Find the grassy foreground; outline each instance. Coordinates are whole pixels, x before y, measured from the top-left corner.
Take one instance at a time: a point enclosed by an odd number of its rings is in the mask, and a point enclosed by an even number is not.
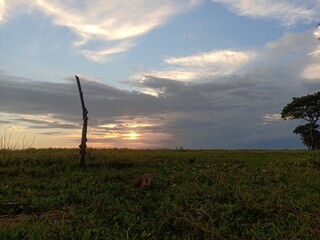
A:
[[[89,149],[86,168],[80,169],[78,149],[50,149],[40,150],[31,149],[18,151],[0,150],[0,239],[320,239],[320,152],[302,151],[208,151],[144,150],[113,149],[109,150]],[[135,188],[134,180],[145,173],[151,173],[153,179],[151,187]]]

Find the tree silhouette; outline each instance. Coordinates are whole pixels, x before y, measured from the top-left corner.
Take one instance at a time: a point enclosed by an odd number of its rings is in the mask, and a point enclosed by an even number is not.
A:
[[[319,126],[317,123],[319,119],[320,115],[320,92],[318,92],[313,94],[305,96],[299,97],[294,97],[291,102],[286,105],[283,109],[281,113],[281,117],[285,120],[300,119],[306,121],[307,123],[303,125],[299,125],[293,132],[301,137],[303,143],[309,148],[313,150],[320,148],[319,144],[320,138]]]

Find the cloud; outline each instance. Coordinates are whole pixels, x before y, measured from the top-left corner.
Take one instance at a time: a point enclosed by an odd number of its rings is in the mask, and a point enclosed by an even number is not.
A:
[[[1,85],[0,94],[1,103],[0,110],[2,112],[25,114],[45,114],[49,113],[54,115],[57,114],[63,114],[69,116],[79,116],[80,109],[78,91],[75,80],[73,76],[67,77],[65,82],[59,83],[39,81],[35,81],[30,79],[12,76],[0,71],[0,81]],[[89,111],[99,117],[104,116],[107,112],[109,116],[116,116],[120,114],[131,114],[137,112],[155,112],[151,109],[155,106],[161,109],[154,97],[138,92],[132,92],[121,90],[99,82],[88,80],[80,76],[85,94],[85,98],[88,103],[88,107]],[[146,102],[151,104],[142,104]]]
[[[319,39],[317,40],[319,40],[320,36],[320,26],[319,24],[317,28],[314,32],[314,36]]]
[[[179,81],[172,78],[160,78],[147,73],[138,81],[127,81],[136,91],[121,90],[90,78],[80,77],[87,107],[89,111],[89,141],[95,146],[157,147],[222,148],[299,148],[303,146],[292,132],[296,123],[290,122],[276,121],[283,107],[295,96],[305,95],[319,88],[319,83],[313,81],[314,85],[307,84],[306,75],[309,66],[317,63],[318,59],[309,54],[316,49],[318,43],[312,32],[308,31],[303,33],[287,34],[278,40],[267,44],[264,48],[256,51],[253,58],[231,74],[207,76],[199,76],[193,81]],[[72,143],[77,143],[81,134],[81,108],[74,76],[66,76],[65,81],[59,83],[41,82],[9,75],[0,71],[0,113],[20,115],[13,122],[40,133],[52,132],[57,142],[60,137]],[[209,52],[178,58],[166,58],[168,65],[177,64],[182,72],[195,68],[215,69],[215,64],[227,65],[233,62],[237,65],[243,55],[237,53],[234,61],[218,53],[211,61]],[[154,93],[155,96],[142,93],[146,89]],[[3,121],[10,120],[3,117]]]
[[[226,50],[215,50],[182,57],[168,57],[164,59],[165,65],[164,70],[151,70],[137,69],[132,79],[137,82],[142,82],[149,77],[176,80],[184,82],[205,81],[215,81],[223,76],[236,75],[244,76],[249,74],[257,77],[260,73],[264,78],[267,73],[277,71],[277,74],[271,75],[280,78],[285,77],[314,80],[319,79],[318,67],[320,59],[318,55],[320,45],[312,30],[299,33],[287,33],[278,40],[267,43],[263,48],[245,51],[225,49]],[[143,92],[156,96],[161,95],[161,88],[156,92],[149,88],[145,88]]]
[[[316,48],[318,44],[317,40],[314,36],[313,31],[309,31],[298,33],[288,33],[284,34],[284,36],[279,39],[275,41],[270,42],[266,44],[266,50],[269,50],[272,55],[276,58],[291,53],[295,53],[302,54],[304,57],[315,48]]]
[[[156,78],[160,78],[176,80],[181,81],[192,81],[202,79],[217,77],[228,75],[232,74],[236,72],[242,67],[254,59],[256,55],[256,51],[237,51],[228,49],[226,50],[215,50],[207,52],[203,52],[198,54],[182,57],[169,57],[164,59],[164,61],[169,67],[165,70],[161,71],[143,70],[137,70],[137,74],[132,78],[141,81],[146,76],[151,76]],[[176,66],[173,68],[170,66]]]
[[[169,57],[163,60],[169,65],[176,64],[180,66],[179,71],[175,71],[170,69],[161,71],[149,70],[137,70],[138,74],[134,75],[134,81],[133,85],[146,87],[146,89],[156,91],[160,97],[166,90],[162,85],[164,79],[173,80],[171,85],[175,86],[174,91],[178,93],[181,88],[177,86],[176,79],[181,81],[182,86],[213,81],[217,82],[224,81],[229,78],[238,79],[249,77],[258,81],[278,81],[279,84],[284,86],[289,83],[289,87],[293,85],[289,82],[303,82],[308,72],[316,75],[319,58],[314,56],[314,52],[319,48],[319,42],[314,36],[311,30],[300,33],[288,33],[279,39],[275,41],[267,43],[263,48],[245,52],[241,51],[213,51],[179,58],[175,57]],[[216,66],[224,70],[221,74],[214,74],[216,71]],[[206,69],[201,76],[202,70]],[[182,76],[178,76],[181,72]]]
[[[106,60],[108,55],[126,51],[134,46],[133,40],[168,22],[171,17],[183,12],[190,10],[199,4],[202,0],[178,0],[150,1],[146,0],[132,1],[123,1],[111,0],[107,2],[102,0],[90,1],[78,1],[72,0],[68,1],[56,0],[22,0],[14,0],[6,2],[0,0],[0,22],[5,20],[13,12],[8,9],[15,9],[16,13],[20,9],[26,8],[31,13],[30,8],[34,11],[39,11],[51,18],[53,24],[67,28],[77,35],[78,39],[73,43],[74,47],[81,48],[80,53],[91,60],[101,63]],[[99,41],[106,46],[102,49],[89,48],[88,43],[91,41]],[[110,44],[114,46],[109,47]]]
[[[6,7],[7,9],[6,2],[4,0],[0,0],[0,23],[4,22],[6,17]]]
[[[320,80],[320,46],[319,42],[320,36],[320,31],[319,26],[314,32],[314,37],[317,39],[312,39],[313,42],[307,44],[312,46],[312,47],[309,51],[308,57],[309,55],[309,60],[308,64],[305,68],[301,75],[304,79],[314,82],[319,82]],[[316,45],[315,43],[314,45],[314,41],[317,41]]]
[[[219,75],[190,75],[191,79],[183,80],[168,75],[168,79],[162,76],[173,71],[146,71],[130,83],[139,89],[146,90],[165,102],[168,111],[179,111],[180,117],[163,126],[170,131],[175,138],[174,144],[190,147],[226,147],[243,148],[256,146],[263,147],[280,148],[286,144],[279,145],[282,141],[292,146],[302,147],[292,132],[295,122],[283,123],[279,117],[282,109],[293,97],[307,94],[319,88],[315,80],[318,71],[319,59],[312,54],[318,47],[318,42],[311,31],[286,34],[281,38],[267,44],[262,48],[254,51],[254,57],[250,58],[231,74]],[[232,61],[217,54],[212,60],[208,57],[213,52],[209,52],[180,58],[173,57],[164,59],[168,65],[177,64],[181,72],[189,72],[191,68],[196,69],[207,68],[207,72],[214,72],[216,64],[221,66]],[[308,78],[313,79],[314,85],[308,84]]]
[[[170,80],[150,78],[140,83],[141,88],[146,87],[156,90],[160,88],[162,92],[159,98],[167,102],[167,112],[177,112],[174,116],[167,115],[166,118],[172,120],[165,122],[163,127],[175,137],[167,142],[172,146],[180,146],[192,148],[232,148],[261,147],[265,144],[273,148],[280,148],[287,144],[280,145],[275,139],[285,139],[286,142],[291,138],[292,124],[285,124],[281,121],[275,121],[275,120],[282,108],[291,97],[297,95],[300,89],[292,88],[288,88],[286,84],[278,80],[259,81],[251,77],[242,77],[231,75],[214,81],[199,83],[196,82],[187,84],[182,82]],[[293,141],[294,146],[300,146],[298,138],[297,141]],[[271,122],[271,119],[273,124],[268,126],[263,123],[267,122]],[[275,112],[272,116],[268,112]],[[271,144],[273,140],[275,144]]]
[[[115,54],[125,52],[136,45],[132,42],[126,41],[124,41],[114,47],[95,51],[88,50],[84,50],[80,51],[80,53],[89,59],[95,62],[102,63],[104,63],[109,56]]]
[[[123,147],[146,148],[163,148],[166,144],[172,138],[172,134],[162,127],[169,121],[170,114],[153,114],[151,115],[141,115],[121,116],[110,118],[107,120],[101,120],[99,125],[90,129],[90,134],[92,138],[90,142],[97,147]]]
[[[262,141],[275,148],[280,147],[271,143],[276,139],[290,139],[291,130],[289,125],[281,123],[263,126],[261,117],[269,113],[276,113],[281,111],[281,107],[293,96],[297,95],[297,88],[288,88],[286,84],[273,80],[259,81],[253,77],[231,75],[222,77],[214,81],[185,83],[185,82],[149,77],[142,82],[134,82],[135,86],[141,88],[149,88],[162,93],[158,97],[150,96],[140,92],[120,90],[95,81],[82,81],[82,86],[87,107],[89,111],[89,127],[88,132],[89,146],[150,148],[177,147],[181,146],[192,148],[228,148],[255,147],[257,142]],[[78,144],[81,134],[81,108],[75,82],[71,82],[71,76],[65,83],[54,83],[40,82],[8,75],[2,72],[0,76],[1,87],[0,92],[0,113],[11,114],[12,124],[34,131],[43,136],[53,138],[57,143],[67,141],[69,146]],[[272,135],[266,136],[266,132]]]
[[[244,64],[250,60],[254,55],[254,53],[250,52],[244,52],[229,50],[217,50],[219,51],[214,51],[202,53],[196,55],[185,57],[178,58],[174,57],[166,58],[164,61],[168,64],[178,65],[185,66],[210,66],[216,64],[233,64],[237,65],[240,64]]]
[[[320,69],[319,62],[316,64],[312,64],[306,67],[306,68],[302,73],[302,77],[308,80],[316,81],[320,81]]]
[[[271,124],[275,122],[280,121],[282,120],[281,115],[280,113],[275,113],[271,114],[265,114],[262,118],[263,122],[261,123],[264,125]]]
[[[96,81],[84,78],[80,76],[86,104],[89,111],[89,143],[104,142],[106,146],[112,146],[117,147],[109,142],[110,139],[120,145],[125,146],[153,147],[157,146],[166,139],[170,138],[171,135],[160,127],[162,124],[156,121],[162,119],[157,114],[165,111],[166,106],[156,98],[137,92],[130,92],[114,88]],[[82,116],[77,87],[75,81],[71,82],[71,76],[66,78],[66,81],[61,83],[43,82],[39,82],[29,79],[11,76],[0,71],[0,81],[1,85],[0,94],[0,99],[1,103],[0,110],[4,122],[2,128],[7,129],[13,125],[22,126],[25,131],[31,129],[40,134],[51,132],[53,136],[62,138],[72,142],[77,142],[81,135],[81,122]],[[163,140],[150,142],[151,135]],[[113,123],[115,127],[111,127]],[[133,134],[136,134],[135,139]]]
[[[12,19],[18,15],[25,13],[30,14],[32,13],[33,6],[35,1],[27,0],[9,0],[11,1],[4,0],[0,0],[0,24],[6,23],[8,21]]]
[[[257,64],[268,66],[283,72],[283,74],[293,79],[297,79],[318,82],[320,79],[319,69],[320,59],[317,53],[319,50],[320,43],[314,35],[312,30],[300,33],[287,33],[281,38],[276,41],[268,43],[265,48],[261,56],[261,61]],[[285,77],[281,76],[279,73],[279,77]],[[284,73],[286,71],[288,73]]]
[[[50,114],[46,114],[44,115],[21,115],[23,116],[17,118],[13,118],[13,121],[23,123],[29,128],[36,129],[78,129],[80,128],[80,124],[66,121],[61,119],[56,118],[54,115]]]
[[[225,5],[232,11],[239,15],[244,16],[249,16],[255,18],[264,18],[275,19],[281,21],[283,25],[289,26],[295,24],[299,22],[311,22],[318,21],[319,18],[320,2],[319,0],[312,1],[298,0],[258,0],[249,0],[251,1],[243,0],[211,0],[214,2],[221,3]]]
[[[164,59],[165,63],[182,67],[187,70],[185,73],[188,73],[189,79],[194,78],[203,78],[215,76],[219,76],[228,75],[234,73],[249,62],[253,60],[256,55],[255,51],[238,51],[232,50],[226,49],[228,50],[214,50],[209,52],[205,52],[185,57],[172,57]],[[182,70],[180,67],[180,71],[183,72]]]
[[[134,70],[137,72],[131,77],[136,81],[144,81],[145,78],[152,77],[163,79],[168,79],[186,82],[201,78],[203,75],[198,69],[198,71],[190,69],[184,68],[180,68],[176,69],[170,69],[161,71],[151,70],[142,70],[144,69]]]

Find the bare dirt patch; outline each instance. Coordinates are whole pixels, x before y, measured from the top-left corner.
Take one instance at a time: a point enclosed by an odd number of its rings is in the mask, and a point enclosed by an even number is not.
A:
[[[15,216],[9,215],[1,215],[0,218],[0,227],[9,227],[19,223],[25,223],[30,222],[36,219],[38,217],[34,215],[30,215],[22,214],[20,215],[13,215]]]
[[[69,215],[66,211],[58,210],[51,210],[53,211],[44,212],[39,215],[33,214],[29,214],[9,215],[0,215],[0,227],[4,227],[6,228],[15,226],[16,224],[23,223],[28,223],[37,220],[43,220],[48,222],[49,223],[53,223],[54,221],[58,221],[61,219],[65,218]]]

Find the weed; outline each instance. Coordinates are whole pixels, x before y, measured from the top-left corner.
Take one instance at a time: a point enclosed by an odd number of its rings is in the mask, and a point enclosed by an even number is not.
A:
[[[0,239],[36,239],[40,238],[57,239],[320,239],[319,222],[320,204],[319,199],[320,173],[318,156],[319,152],[297,151],[259,151],[255,150],[229,151],[222,150],[210,151],[141,150],[121,149],[88,149],[87,168],[78,168],[78,149],[30,149],[5,151],[1,149],[0,174],[2,178],[0,185]],[[142,177],[146,173],[153,178],[149,187],[135,188],[134,179],[138,176]]]

